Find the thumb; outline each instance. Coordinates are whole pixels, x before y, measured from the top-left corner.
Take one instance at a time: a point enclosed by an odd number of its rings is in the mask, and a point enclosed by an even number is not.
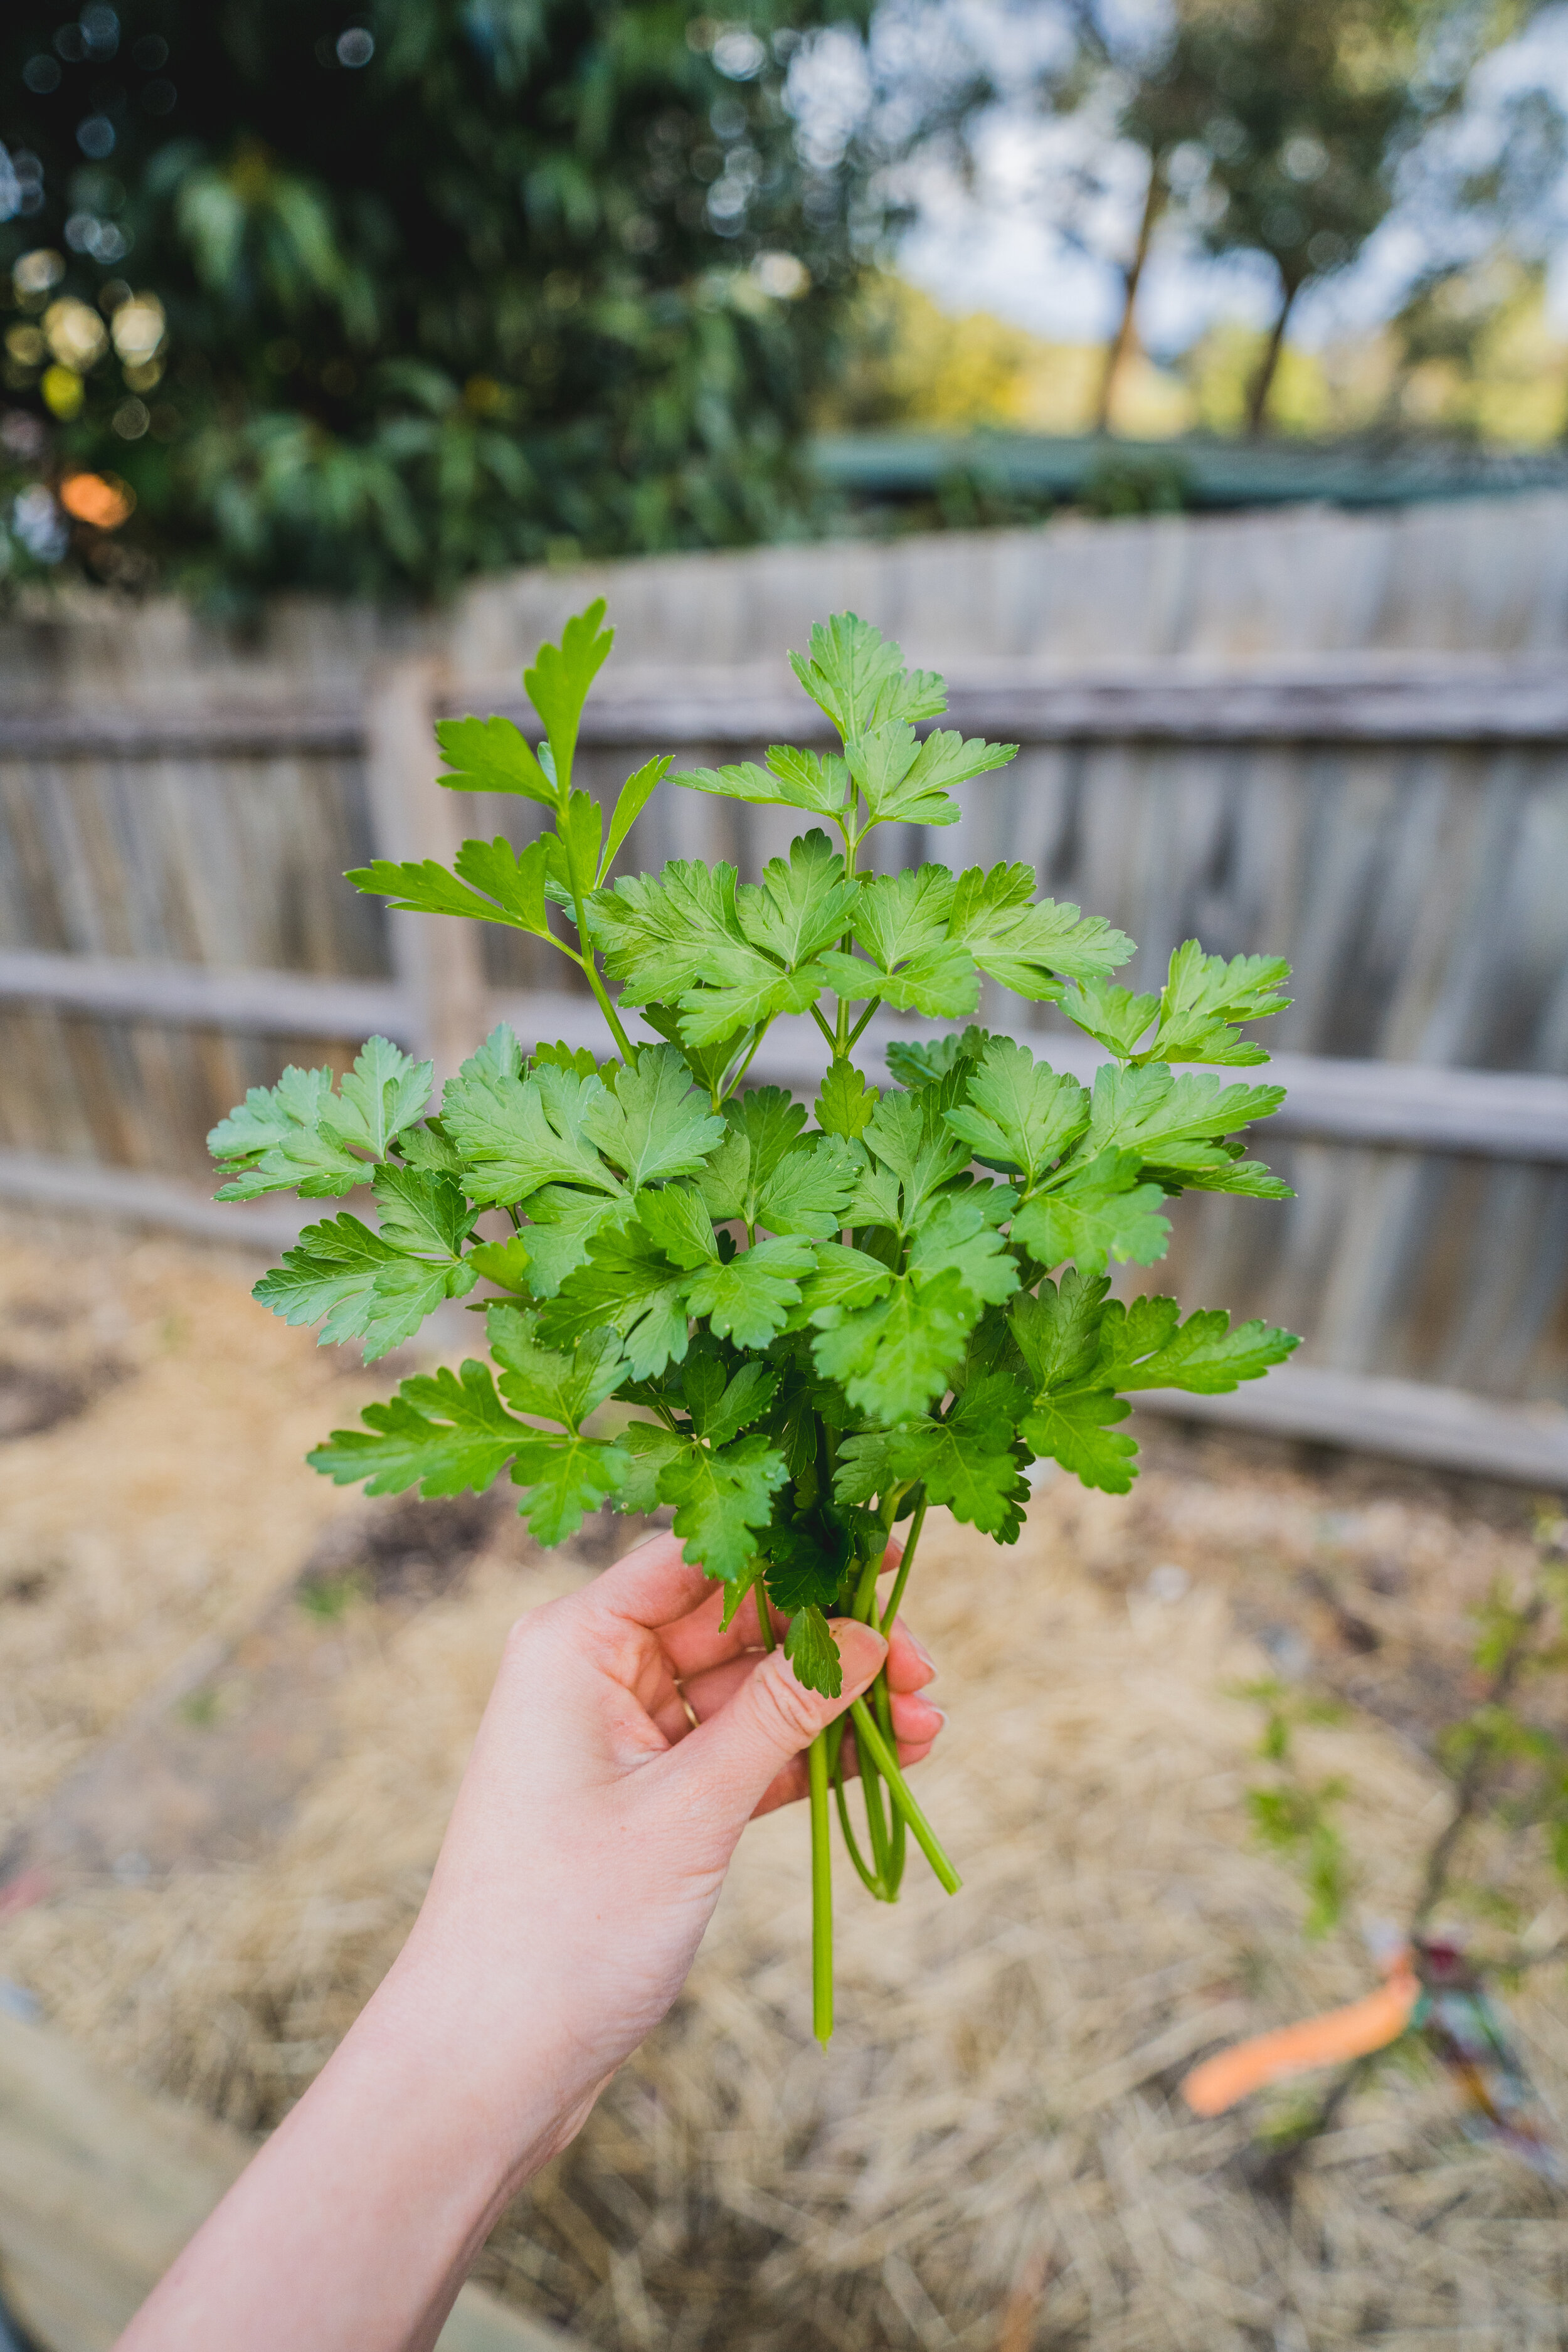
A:
[[[781,1648],[764,1656],[727,1705],[675,1747],[668,1759],[669,1765],[690,1784],[692,1797],[720,1801],[739,1825],[744,1822],[778,1773],[872,1683],[887,1654],[888,1643],[873,1628],[850,1618],[832,1622],[842,1668],[842,1689],[836,1699],[802,1685]]]

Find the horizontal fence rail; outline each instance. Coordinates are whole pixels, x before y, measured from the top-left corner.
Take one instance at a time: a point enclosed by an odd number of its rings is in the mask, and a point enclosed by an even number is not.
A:
[[[1521,787],[1506,763],[1568,745],[1568,672],[1543,657],[1479,660],[1344,656],[1217,673],[1181,661],[1053,676],[1037,665],[990,664],[951,681],[951,724],[1024,745],[1015,794],[976,834],[968,813],[953,835],[927,835],[922,852],[963,863],[976,855],[1032,856],[1047,888],[1067,895],[1026,826],[1071,802],[1070,768],[1036,783],[1028,758],[1104,757],[1116,791],[1123,752],[1145,746],[1312,758],[1333,745],[1397,761],[1422,755],[1506,762],[1454,771],[1517,806]],[[384,921],[391,975],[0,945],[0,1011],[104,1036],[83,1067],[115,1067],[113,1040],[137,1026],[247,1046],[257,1076],[275,1075],[280,1044],[295,1056],[381,1033],[435,1057],[441,1075],[498,1016],[525,1036],[602,1043],[588,999],[517,984],[504,939],[486,956],[469,927],[398,913]],[[121,772],[121,824],[133,834],[149,792],[192,794],[204,762],[267,761],[298,798],[306,773],[363,779],[362,831],[335,863],[367,855],[448,858],[464,832],[531,821],[519,805],[470,803],[433,790],[429,725],[437,711],[500,709],[532,726],[514,689],[456,688],[433,663],[380,671],[363,697],[142,711],[128,706],[0,713],[0,768]],[[1452,1031],[1420,1038],[1416,1058],[1295,1051],[1276,1055],[1265,1074],[1289,1090],[1268,1132],[1309,1154],[1328,1146],[1362,1171],[1344,1213],[1366,1231],[1338,1279],[1366,1292],[1347,1324],[1364,1329],[1431,1209],[1429,1169],[1489,1168],[1554,1234],[1568,1222],[1567,1180],[1568,1076],[1455,1066]],[[1568,1489],[1568,1413],[1479,1398],[1451,1387],[1307,1363],[1226,1399],[1145,1398],[1140,1409],[1350,1444]],[[689,668],[642,677],[628,672],[588,706],[582,739],[587,756],[667,748],[700,764],[783,739],[818,740],[810,706],[780,673]],[[323,1209],[281,1202],[228,1209],[178,1177],[27,1147],[0,1150],[0,1201],[109,1216],[276,1252]],[[744,866],[782,847],[798,820],[684,794],[635,863],[673,855],[736,856]],[[1037,1054],[1090,1080],[1101,1056],[1085,1038],[1050,1026],[1051,1013],[1002,1001],[981,1013],[994,1029],[1015,1023]],[[822,1067],[817,1033],[805,1022],[778,1024],[753,1067],[756,1078],[811,1092]],[[1223,1203],[1204,1202],[1180,1271],[1195,1290],[1206,1280]],[[879,1016],[864,1040],[868,1066],[882,1076],[891,1039],[947,1026]],[[1100,912],[1092,881],[1068,873],[1066,888]],[[1174,919],[1218,945],[1201,907]],[[1536,1329],[1542,1316],[1523,1299],[1509,1328]],[[1538,1281],[1557,1283],[1563,1266],[1542,1262]],[[1179,812],[1185,787],[1175,771],[1169,804]],[[1266,909],[1256,918],[1260,940],[1276,936]],[[1341,832],[1321,854],[1345,858]]]
[[[1269,1133],[1568,1165],[1568,1078],[1282,1054],[1256,1074],[1288,1088],[1288,1102],[1269,1121]],[[0,1002],[45,1003],[79,1013],[294,1038],[341,1041],[378,1033],[408,1048],[419,1042],[423,1026],[416,1000],[398,983],[0,950]],[[583,996],[500,992],[488,1003],[487,1020],[506,1019],[528,1042],[547,1036],[595,1046],[604,1041],[596,1009]],[[821,1037],[812,1025],[780,1023],[765,1042],[753,1066],[762,1080],[813,1092],[820,1076]],[[1037,1033],[1040,1056],[1089,1082],[1107,1057],[1076,1032]],[[900,1035],[932,1035],[960,1024],[924,1020],[916,1028],[877,1016],[867,1031],[863,1056],[873,1070]]]
[[[1466,662],[1457,657],[1438,663],[1342,662],[1217,673],[1172,662],[1055,678],[1034,665],[999,664],[949,678],[949,722],[963,731],[1030,743],[1080,741],[1463,743],[1568,743],[1568,667],[1555,660]],[[119,705],[75,712],[0,712],[0,758],[264,756],[300,752],[353,754],[365,749],[372,722],[358,699],[331,707],[141,710]],[[619,678],[598,691],[583,716],[581,742],[611,750],[648,744],[754,746],[776,740],[834,740],[830,725],[784,673],[664,670],[642,688]],[[436,698],[437,712],[497,711],[536,731],[533,712],[508,681]]]

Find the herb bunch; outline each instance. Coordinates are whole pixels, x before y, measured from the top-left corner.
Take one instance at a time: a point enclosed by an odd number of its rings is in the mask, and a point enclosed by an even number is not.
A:
[[[835,1617],[892,1624],[933,1502],[1003,1544],[1018,1537],[1034,1461],[1051,1458],[1094,1487],[1126,1492],[1137,1447],[1119,1427],[1137,1390],[1227,1391],[1284,1360],[1293,1336],[1158,1297],[1110,1297],[1110,1262],[1153,1263],[1168,1245],[1164,1198],[1191,1188],[1278,1200],[1288,1192],[1237,1139],[1283,1092],[1214,1074],[1268,1059],[1237,1025],[1282,1008],[1283,962],[1178,947],[1157,995],[1113,984],[1133,944],[1104,920],[1037,895],[1028,865],[863,874],[862,845],[879,825],[955,824],[954,788],[1005,766],[1016,749],[920,727],[945,710],[944,686],[851,614],[816,627],[794,673],[841,740],[837,753],[775,745],[765,759],[674,775],[661,755],[629,777],[609,814],[572,779],[582,709],[612,644],[602,601],[571,621],[523,677],[542,741],[500,717],[438,724],[448,788],[531,799],[552,821],[521,853],[506,837],[466,842],[452,865],[373,863],[347,878],[398,908],[499,922],[546,940],[577,969],[605,1016],[607,1057],[493,1031],[430,1106],[432,1068],[375,1037],[343,1078],[290,1068],[213,1130],[226,1200],[291,1189],[308,1200],[372,1190],[378,1224],[346,1211],[309,1227],[256,1292],[278,1314],[377,1357],[410,1338],[437,1306],[482,1285],[489,1358],[412,1377],[309,1457],[321,1472],[374,1493],[481,1491],[509,1469],[535,1538],[558,1544],[594,1509],[670,1507],[686,1555],[723,1583],[729,1617],[755,1587],[763,1641],[777,1610],[796,1677],[831,1696],[841,1688]],[[871,1895],[895,1900],[911,1834],[951,1892],[959,1881],[899,1769],[885,1679],[851,1708],[865,1811],[864,1847],[850,1823],[841,1722],[810,1750],[816,2031],[832,2032],[829,1803]],[[807,826],[752,885],[729,866],[674,860],[658,875],[607,878],[635,818],[661,783],[800,811]],[[873,1087],[852,1055],[880,1005],[955,1024],[978,1010],[984,982],[1061,1010],[1107,1052],[1092,1088],[976,1024],[887,1048],[893,1085]],[[825,1067],[814,1117],[780,1087],[742,1084],[772,1023],[807,1013],[822,1034]],[[879,1603],[877,1582],[894,1528],[910,1522],[891,1596]],[[478,1237],[488,1211],[502,1213],[502,1239]]]

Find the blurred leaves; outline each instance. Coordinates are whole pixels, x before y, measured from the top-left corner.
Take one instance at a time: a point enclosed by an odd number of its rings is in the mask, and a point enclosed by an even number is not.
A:
[[[20,0],[0,33],[0,143],[21,161],[14,215],[0,222],[0,279],[14,327],[31,328],[46,299],[73,299],[95,318],[150,297],[167,331],[154,352],[100,348],[46,393],[46,367],[7,346],[0,433],[0,516],[65,465],[121,475],[137,494],[135,523],[117,537],[77,531],[75,552],[105,579],[163,576],[231,604],[279,584],[365,594],[438,594],[472,572],[531,561],[787,537],[808,523],[814,496],[790,455],[832,353],[854,273],[849,220],[860,168],[853,153],[803,160],[785,92],[792,63],[830,16],[840,42],[863,23],[869,1],[763,0],[730,29],[677,0],[489,0],[458,10],[443,0],[377,0],[348,50],[309,0],[276,0],[265,9],[199,9],[192,0],[122,0],[116,35],[80,58],[58,48],[58,7]],[[13,572],[49,569],[65,543],[39,504],[30,551],[12,535]],[[86,167],[78,131],[89,108],[112,146]]]

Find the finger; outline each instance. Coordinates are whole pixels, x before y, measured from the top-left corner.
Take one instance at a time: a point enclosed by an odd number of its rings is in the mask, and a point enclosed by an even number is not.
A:
[[[728,1703],[658,1761],[658,1769],[673,1774],[685,1785],[688,1801],[719,1809],[741,1826],[784,1768],[872,1682],[887,1653],[880,1634],[853,1620],[840,1620],[834,1627],[840,1655],[842,1688],[837,1699],[802,1686],[782,1650],[763,1656]]]
[[[659,1534],[626,1553],[576,1596],[589,1614],[657,1631],[689,1615],[711,1596],[722,1607],[722,1601],[701,1565],[685,1559],[681,1541],[671,1534]]]
[[[709,1587],[705,1601],[687,1615],[661,1628],[659,1637],[676,1676],[684,1683],[711,1666],[763,1645],[758,1614],[760,1597],[755,1586],[745,1595],[728,1628],[720,1623],[730,1596],[724,1590]],[[770,1612],[776,1639],[786,1630],[788,1620],[775,1610]]]
[[[934,1678],[937,1669],[928,1653],[900,1618],[896,1621],[891,1633],[888,1663],[888,1678],[890,1690],[911,1692],[921,1688]]]
[[[891,1697],[890,1715],[895,1736],[900,1746],[904,1743],[930,1745],[941,1732],[946,1719],[942,1711],[929,1701],[917,1696],[894,1693]]]

